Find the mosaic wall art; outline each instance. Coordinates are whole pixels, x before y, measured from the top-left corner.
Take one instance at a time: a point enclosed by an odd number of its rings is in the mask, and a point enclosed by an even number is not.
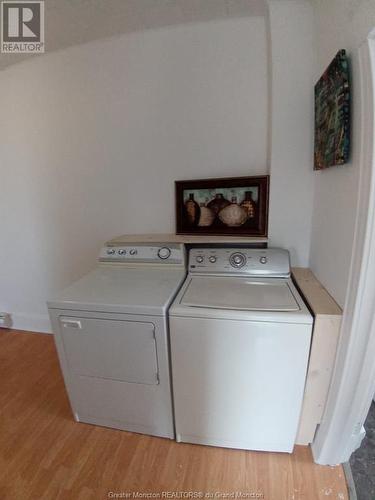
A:
[[[350,97],[349,68],[348,61],[345,50],[340,50],[337,54],[315,86],[315,129],[314,152],[314,170],[320,170],[335,165],[341,165],[347,162],[349,157],[350,143]]]

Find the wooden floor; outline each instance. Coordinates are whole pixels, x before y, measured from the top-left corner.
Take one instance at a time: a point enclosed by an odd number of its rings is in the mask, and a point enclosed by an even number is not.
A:
[[[118,498],[148,498],[145,493],[156,493],[152,498],[201,498],[198,492],[205,498],[258,498],[274,500],[325,499],[347,500],[347,490],[342,467],[319,467],[313,463],[309,447],[296,447],[294,454],[250,452],[176,443],[172,441],[73,422],[59,367],[52,336],[39,334],[0,330],[0,500],[57,499],[76,500]],[[192,492],[192,496],[177,496],[175,492]]]

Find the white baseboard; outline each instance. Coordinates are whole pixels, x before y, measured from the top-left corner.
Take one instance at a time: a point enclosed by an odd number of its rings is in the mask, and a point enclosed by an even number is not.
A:
[[[34,332],[47,333],[52,333],[52,329],[50,321],[48,314],[43,315],[22,313],[15,313],[11,315],[12,323],[10,328],[14,329],[23,330]]]

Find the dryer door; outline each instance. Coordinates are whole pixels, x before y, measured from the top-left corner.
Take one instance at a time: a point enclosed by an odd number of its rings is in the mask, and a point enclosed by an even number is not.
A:
[[[60,316],[60,330],[66,356],[70,370],[77,375],[144,384],[158,384],[158,371],[154,323],[77,317]]]

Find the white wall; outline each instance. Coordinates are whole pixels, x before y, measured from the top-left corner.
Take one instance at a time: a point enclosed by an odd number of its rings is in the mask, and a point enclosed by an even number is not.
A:
[[[270,174],[271,174],[269,232],[270,245],[288,248],[291,254],[292,264],[296,266],[308,266],[309,258],[313,195],[313,91],[312,87],[315,52],[314,39],[313,11],[310,3],[305,0],[269,0],[269,26],[271,45],[271,91]]]
[[[266,32],[264,17],[249,17],[205,23],[190,24],[140,32],[105,41],[96,42],[43,56],[11,67],[0,73],[0,159],[1,163],[0,230],[0,309],[12,313],[15,327],[33,330],[49,330],[45,302],[48,297],[94,266],[99,246],[107,239],[120,234],[136,232],[169,232],[174,230],[174,179],[245,175],[267,173],[267,101],[268,97]]]
[[[358,61],[356,49],[365,39],[368,33],[375,25],[375,3],[367,0],[313,0],[316,19],[316,33],[318,57],[318,63],[315,74],[316,81],[339,49],[346,49],[351,60],[352,71],[353,109],[352,158],[348,165],[331,168],[315,173],[313,224],[311,243],[311,269],[340,305],[344,306],[352,248],[357,197],[359,166],[356,159],[360,140],[360,130],[358,121],[359,103],[358,92],[359,84]]]

